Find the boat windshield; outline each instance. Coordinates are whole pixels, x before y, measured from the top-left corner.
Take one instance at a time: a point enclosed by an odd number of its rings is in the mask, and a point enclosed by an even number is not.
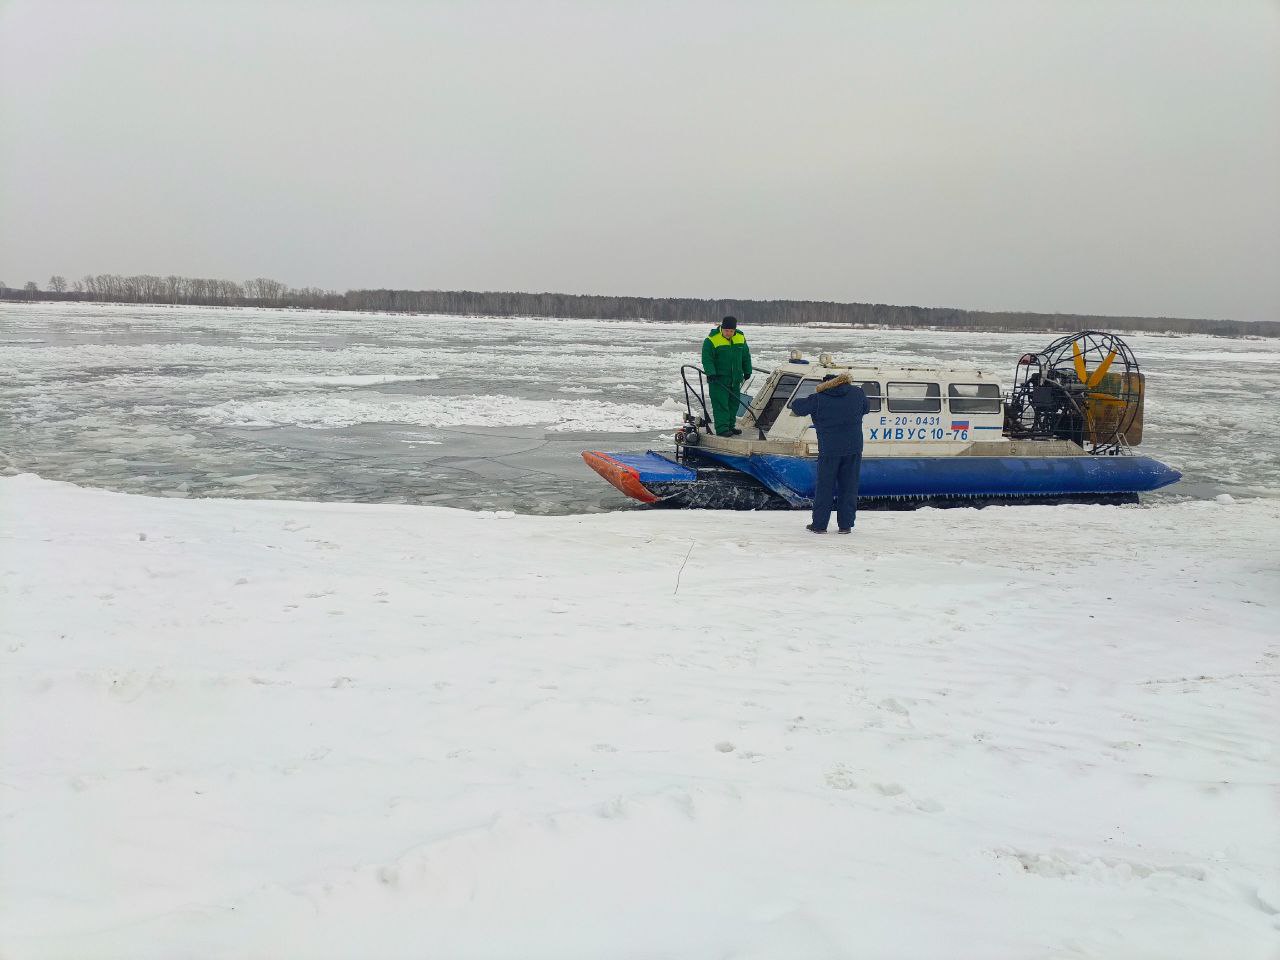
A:
[[[756,424],[760,431],[767,433],[774,423],[791,396],[801,378],[791,374],[784,374],[780,378],[770,398],[756,420]]]
[[[880,412],[880,384],[875,381],[861,381],[853,384],[862,388],[868,399],[868,412]],[[814,394],[820,381],[816,380],[804,380],[796,391],[793,400],[797,400]]]
[[[810,379],[802,381],[795,393],[794,396],[790,402],[811,396],[815,393],[820,381]]]

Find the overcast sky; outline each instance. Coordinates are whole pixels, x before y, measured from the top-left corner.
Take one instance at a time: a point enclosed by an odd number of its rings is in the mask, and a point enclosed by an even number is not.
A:
[[[10,284],[97,272],[276,278],[295,286],[498,289],[677,296],[825,299],[1042,311],[1280,319],[1280,0],[924,2],[440,2],[380,0],[0,0],[0,279]]]

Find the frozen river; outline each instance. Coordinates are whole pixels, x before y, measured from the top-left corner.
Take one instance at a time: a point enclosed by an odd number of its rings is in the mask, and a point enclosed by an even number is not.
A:
[[[494,319],[273,310],[64,304],[4,304],[0,306],[0,469],[129,492],[165,495],[426,503],[537,513],[595,512],[630,503],[582,465],[581,449],[665,448],[681,414],[679,366],[697,362],[704,326],[570,320]],[[1143,451],[1185,472],[1185,481],[1153,497],[1280,496],[1280,441],[1274,423],[1280,384],[1280,341],[1134,335],[1128,339],[1149,379]],[[1047,345],[1048,335],[755,327],[742,317],[758,368],[766,370],[792,347],[875,363],[971,365],[1006,373],[1021,353]]]

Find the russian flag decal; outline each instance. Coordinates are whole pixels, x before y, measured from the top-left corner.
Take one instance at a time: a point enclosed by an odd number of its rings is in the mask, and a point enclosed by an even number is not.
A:
[[[951,432],[969,431],[970,427],[969,421],[955,421],[953,420],[951,424]]]

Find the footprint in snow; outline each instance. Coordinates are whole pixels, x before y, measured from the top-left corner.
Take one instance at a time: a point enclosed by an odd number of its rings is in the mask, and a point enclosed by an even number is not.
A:
[[[1280,885],[1274,884],[1264,884],[1256,889],[1255,894],[1259,904],[1263,911],[1272,914],[1280,914]]]
[[[825,776],[825,781],[828,787],[841,791],[856,789],[858,784],[853,777],[852,772],[845,764],[837,763]]]
[[[609,799],[601,803],[598,809],[598,815],[605,819],[619,819],[627,816],[627,802],[624,797],[618,796]]]
[[[900,797],[914,806],[922,812],[929,813],[941,812],[944,808],[942,804],[932,799],[918,799],[913,797],[898,783],[893,782],[889,783],[872,783],[871,787],[885,797]]]

